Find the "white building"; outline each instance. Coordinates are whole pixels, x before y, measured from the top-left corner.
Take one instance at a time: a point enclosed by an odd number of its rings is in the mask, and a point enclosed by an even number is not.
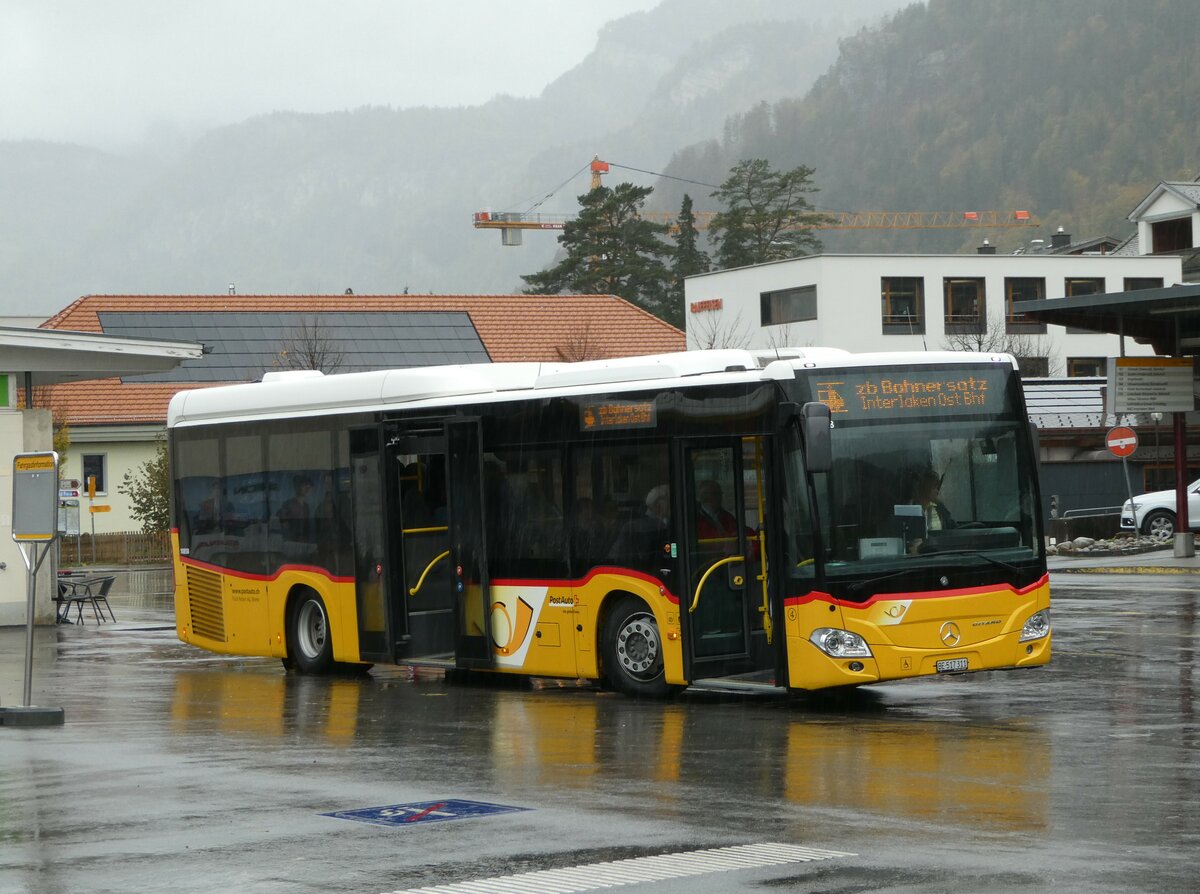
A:
[[[685,281],[687,347],[729,347],[830,346],[854,351],[967,349],[998,350],[1005,340],[1020,339],[1023,371],[1028,375],[1103,376],[1105,358],[1120,355],[1120,337],[1034,322],[1010,311],[1014,302],[1171,286],[1183,281],[1183,260],[1176,255],[1056,254],[1050,252],[1025,254],[875,255],[817,255],[693,276]],[[1152,354],[1152,349],[1126,339],[1127,355]]]

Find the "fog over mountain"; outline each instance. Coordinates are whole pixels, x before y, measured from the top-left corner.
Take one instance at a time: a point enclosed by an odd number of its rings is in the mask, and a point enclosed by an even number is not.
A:
[[[470,106],[396,108],[379,105],[323,114],[276,109],[189,138],[168,127],[129,151],[32,141],[0,142],[0,189],[7,213],[0,220],[0,313],[52,313],[81,294],[106,292],[221,293],[233,282],[240,293],[371,292],[502,293],[521,289],[520,276],[549,264],[557,249],[554,232],[526,232],[521,248],[501,246],[498,232],[472,229],[473,211],[574,211],[593,155],[615,164],[606,181],[655,185],[654,207],[675,211],[685,190],[700,209],[711,207],[710,189],[739,157],[765,156],[778,166],[812,165],[823,208],[929,210],[1022,206],[1054,223],[1110,229],[1158,179],[1194,175],[1197,118],[1186,72],[1198,70],[1192,29],[1200,8],[1190,0],[1129,4],[1111,0],[985,3],[981,0],[845,0],[836,4],[789,0],[663,0],[656,6],[604,26],[592,51],[533,98],[501,96]],[[938,234],[863,232],[826,240],[839,250],[964,247],[973,236],[951,231]],[[513,55],[497,49],[495,65],[518,65],[528,46]],[[633,171],[667,172],[691,183]]]
[[[107,292],[215,292],[234,282],[239,292],[379,291],[506,292],[520,288],[520,275],[547,264],[556,249],[553,233],[528,234],[523,248],[501,248],[498,233],[471,229],[472,213],[485,208],[526,208],[585,167],[594,155],[647,170],[660,170],[679,146],[718,134],[727,117],[759,101],[801,94],[836,58],[838,40],[901,3],[897,0],[853,0],[835,5],[789,0],[665,0],[653,9],[614,20],[601,31],[593,51],[534,98],[498,97],[479,105],[441,108],[366,107],[323,115],[274,110],[187,140],[169,130],[128,152],[30,141],[0,143],[0,189],[9,212],[0,221],[0,313],[50,313],[81,294]],[[581,173],[541,207],[547,210],[572,210],[588,179]],[[785,35],[790,48],[780,58],[764,59],[760,47]],[[495,65],[518,65],[528,46],[511,55],[497,47]]]

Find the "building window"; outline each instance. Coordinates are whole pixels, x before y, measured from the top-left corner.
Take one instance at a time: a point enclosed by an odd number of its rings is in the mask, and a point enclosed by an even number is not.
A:
[[[82,466],[82,477],[81,482],[83,489],[87,490],[89,477],[96,476],[95,488],[97,493],[107,493],[106,474],[106,454],[83,454],[81,458]]]
[[[924,334],[924,312],[923,277],[883,277],[881,281],[881,306],[883,334]]]
[[[985,290],[985,281],[981,278],[945,278],[944,283],[945,328],[946,334],[975,334],[984,332],[986,319]]]
[[[1124,280],[1124,291],[1133,291],[1163,288],[1164,282],[1161,277],[1126,277]]]
[[[1065,297],[1075,297],[1105,293],[1105,279],[1101,278],[1066,278],[1065,283]],[[1064,330],[1070,334],[1090,333],[1098,330],[1069,326]]]
[[[1035,377],[1046,378],[1049,374],[1049,357],[1017,357],[1018,367],[1021,375],[1026,378]]]
[[[1161,490],[1173,490],[1175,486],[1175,472],[1173,463],[1161,463],[1159,464],[1147,464],[1142,467],[1143,479],[1143,492],[1151,492]],[[1189,464],[1185,477],[1185,481],[1193,481],[1200,476],[1200,468]],[[1171,438],[1168,432],[1167,439]]]
[[[1068,368],[1067,373],[1069,377],[1102,377],[1106,375],[1106,357],[1074,357],[1068,359]]]
[[[815,284],[788,289],[761,293],[761,325],[765,326],[812,320],[817,319],[817,294]]]
[[[1152,253],[1160,253],[1180,251],[1194,247],[1191,216],[1177,219],[1156,222],[1151,224],[1152,246]]]
[[[1045,300],[1045,278],[1005,278],[1005,318],[1006,332],[1017,334],[1045,334],[1046,324],[1033,319],[1022,313],[1015,313],[1012,308],[1015,302]]]

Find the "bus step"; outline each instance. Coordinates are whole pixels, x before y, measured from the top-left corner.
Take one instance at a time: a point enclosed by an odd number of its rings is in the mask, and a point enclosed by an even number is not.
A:
[[[453,655],[434,655],[436,656],[413,657],[406,657],[401,660],[396,663],[403,666],[422,667],[427,667],[447,669],[452,669],[456,667],[456,662]]]
[[[690,688],[706,691],[747,692],[782,694],[787,692],[786,687],[780,686],[771,681],[759,681],[734,678],[709,678],[691,681]]]

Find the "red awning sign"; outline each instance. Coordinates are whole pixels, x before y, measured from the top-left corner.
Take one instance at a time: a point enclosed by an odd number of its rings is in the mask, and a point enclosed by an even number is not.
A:
[[[1106,435],[1106,444],[1110,453],[1119,458],[1128,457],[1136,451],[1138,444],[1137,434],[1133,429],[1119,425],[1109,430]]]

